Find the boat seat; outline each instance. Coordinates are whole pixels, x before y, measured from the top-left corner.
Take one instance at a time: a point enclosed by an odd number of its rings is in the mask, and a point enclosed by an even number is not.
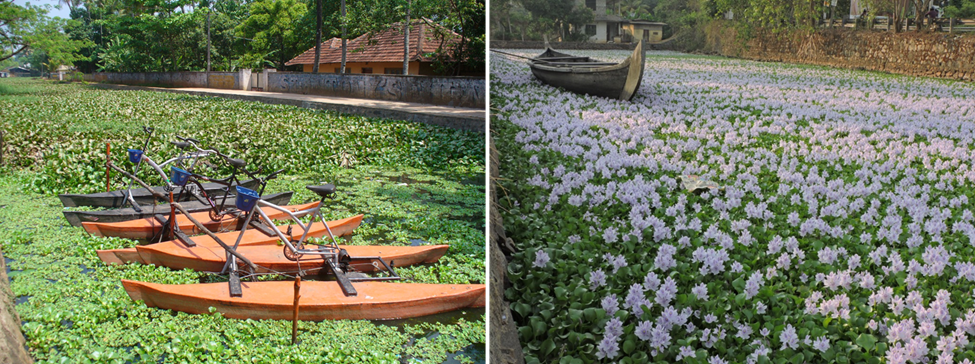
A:
[[[323,185],[309,185],[305,187],[322,197],[329,197],[335,193],[336,187],[334,184],[327,184]]]
[[[244,168],[247,164],[247,162],[241,159],[229,158],[227,158],[227,161],[233,166],[237,168]]]

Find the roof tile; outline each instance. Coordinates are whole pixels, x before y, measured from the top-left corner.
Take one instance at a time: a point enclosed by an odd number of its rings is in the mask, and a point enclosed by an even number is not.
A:
[[[403,62],[403,23],[396,23],[383,31],[372,35],[366,34],[347,41],[347,49],[346,62]],[[435,23],[428,19],[418,19],[411,22],[410,37],[410,61],[432,61],[432,58],[427,56],[424,52],[432,52],[439,48],[440,42],[436,35],[438,30],[446,33],[446,42],[445,47],[454,47],[460,42],[461,38],[458,34]],[[341,63],[341,38],[332,38],[322,43],[321,49],[320,63]],[[286,63],[286,65],[313,64],[315,47],[313,47],[305,52]]]

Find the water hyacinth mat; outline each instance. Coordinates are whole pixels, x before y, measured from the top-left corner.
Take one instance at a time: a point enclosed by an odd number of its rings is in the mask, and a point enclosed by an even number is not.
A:
[[[304,186],[329,182],[337,183],[336,199],[325,200],[323,212],[328,221],[363,214],[365,218],[352,237],[339,240],[340,245],[409,245],[450,244],[450,250],[436,263],[395,269],[410,282],[484,284],[484,136],[410,122],[374,119],[275,105],[164,93],[102,90],[76,84],[56,85],[28,79],[0,79],[7,92],[0,91],[0,120],[7,149],[0,170],[0,239],[29,352],[38,363],[176,363],[180,362],[259,363],[468,363],[484,361],[485,326],[483,309],[472,309],[408,320],[386,321],[337,320],[299,323],[298,345],[291,345],[291,321],[226,319],[218,313],[195,315],[153,308],[131,300],[121,286],[120,279],[172,284],[227,281],[218,275],[139,264],[105,265],[94,250],[134,247],[135,241],[116,238],[96,238],[66,223],[56,193],[94,193],[105,189],[105,141],[111,141],[114,163],[131,170],[124,147],[143,144],[142,124],[157,126],[149,148],[152,158],[174,155],[173,134],[198,138],[206,145],[249,162],[248,167],[265,166],[265,173],[284,167],[287,171],[268,183],[266,194],[294,190],[292,205],[320,199]],[[215,167],[205,170],[213,175],[230,176],[223,163],[211,160]],[[343,153],[354,156],[353,168],[342,168]],[[112,187],[121,189],[126,182],[113,172]],[[286,277],[268,276],[262,279],[280,280]]]
[[[507,292],[528,362],[721,363],[971,363],[975,358],[975,301],[975,248],[975,84],[816,67],[746,61],[649,51],[640,92],[629,102],[576,95],[540,84],[522,60],[492,56],[492,127],[500,158],[499,198],[506,231],[518,247],[507,270],[513,286]],[[628,55],[625,51],[577,51],[606,61],[621,61]],[[687,188],[686,181],[699,181],[703,188]],[[520,55],[533,56],[539,51],[523,50]]]

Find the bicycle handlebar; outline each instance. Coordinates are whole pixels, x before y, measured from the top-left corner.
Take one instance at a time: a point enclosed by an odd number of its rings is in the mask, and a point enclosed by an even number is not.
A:
[[[280,169],[270,174],[266,177],[264,179],[265,181],[270,180],[276,178],[277,175],[285,171],[287,169]]]

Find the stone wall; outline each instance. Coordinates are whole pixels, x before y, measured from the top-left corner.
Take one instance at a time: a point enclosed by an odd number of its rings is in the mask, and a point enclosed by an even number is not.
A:
[[[489,287],[490,301],[490,340],[492,344],[489,350],[492,363],[501,364],[521,364],[525,362],[519,336],[518,329],[510,310],[509,302],[505,299],[504,292],[510,286],[510,282],[507,278],[507,259],[505,252],[512,253],[514,249],[514,244],[511,238],[507,237],[504,229],[503,220],[498,209],[497,181],[499,180],[499,155],[494,143],[493,138],[489,138],[490,146],[490,183],[489,187],[490,209],[490,235],[488,246],[490,257],[490,283]]]
[[[601,43],[579,42],[549,42],[553,49],[562,50],[633,50],[636,43]],[[501,41],[491,40],[491,49],[544,49],[544,41]]]
[[[632,51],[635,47],[637,43],[605,43],[583,42],[550,42],[550,46],[554,49],[559,50],[628,50]],[[543,41],[501,41],[491,40],[491,49],[539,49],[541,50],[545,48]],[[658,42],[649,43],[645,43],[644,50],[655,50],[674,49],[672,45],[675,38],[672,37]]]
[[[771,61],[825,66],[886,72],[914,76],[935,77],[971,81],[975,80],[975,35],[964,34],[869,31],[846,29],[825,29],[810,33],[771,34],[767,32],[755,31],[752,38],[744,42],[738,38],[734,28],[726,24],[709,25],[706,51],[727,56],[762,61]]]
[[[245,69],[235,72],[158,72],[136,73],[96,73],[83,75],[86,82],[95,82],[142,86],[183,87],[192,87],[226,89],[249,90],[251,70]]]
[[[445,77],[427,76],[355,74],[276,72],[267,74],[267,85],[264,91],[331,96],[398,101],[483,109],[486,105],[485,82],[484,78],[468,77]]]

